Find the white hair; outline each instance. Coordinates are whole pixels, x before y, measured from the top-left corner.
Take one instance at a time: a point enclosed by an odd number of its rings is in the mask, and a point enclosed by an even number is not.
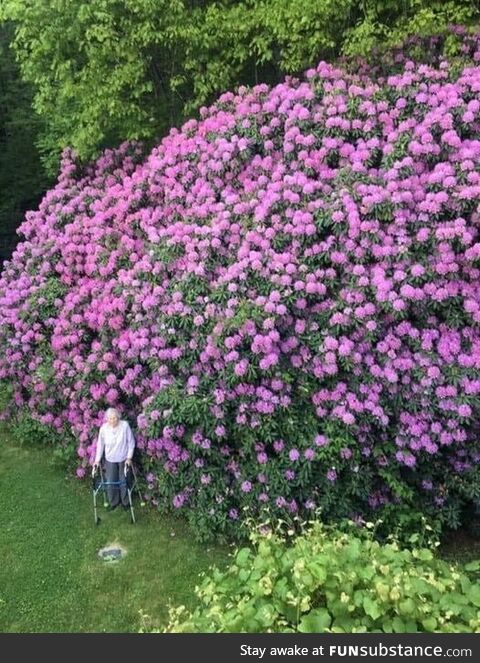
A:
[[[114,415],[119,419],[121,419],[121,416],[119,412],[116,408],[111,407],[107,409],[105,413],[105,418],[106,418],[110,415]]]

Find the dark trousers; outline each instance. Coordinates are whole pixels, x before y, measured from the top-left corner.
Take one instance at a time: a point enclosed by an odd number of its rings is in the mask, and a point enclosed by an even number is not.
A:
[[[107,495],[110,506],[117,506],[121,501],[124,506],[128,506],[129,504],[127,489],[126,483],[123,483],[119,486],[111,485],[107,485]],[[125,462],[110,462],[105,459],[105,464],[106,482],[112,482],[125,481],[125,476],[124,472]]]

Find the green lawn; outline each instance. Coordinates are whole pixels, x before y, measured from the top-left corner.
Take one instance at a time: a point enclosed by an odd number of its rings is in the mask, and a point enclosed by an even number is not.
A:
[[[214,564],[224,565],[228,558],[228,548],[197,544],[183,521],[166,518],[136,503],[137,524],[131,524],[128,511],[107,512],[100,503],[101,524],[96,528],[93,521],[92,498],[90,488],[51,464],[51,452],[30,446],[18,446],[12,442],[5,427],[0,427],[0,632],[137,632],[141,627],[160,628],[166,623],[169,602],[193,607],[198,574]],[[480,543],[464,533],[451,533],[442,547],[441,554],[448,559],[463,561],[480,557]],[[107,563],[98,559],[97,550],[109,543],[121,543],[129,552],[120,562]]]
[[[195,599],[193,590],[198,581],[198,574],[213,564],[221,564],[227,560],[228,549],[197,544],[187,527],[177,519],[166,519],[136,503],[137,524],[131,524],[129,513],[119,509],[109,513],[104,509],[100,498],[101,524],[94,526],[91,490],[49,462],[49,451],[14,445],[3,428],[0,434],[0,632],[137,632],[141,625],[161,627],[167,618],[169,602],[192,606]],[[97,552],[105,543],[120,542],[129,552],[123,560],[107,563],[97,558]],[[141,612],[149,616],[150,620],[141,617]]]

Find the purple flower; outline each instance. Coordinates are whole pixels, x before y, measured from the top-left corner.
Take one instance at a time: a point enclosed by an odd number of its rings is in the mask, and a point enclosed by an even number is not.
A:
[[[315,439],[315,444],[320,447],[328,445],[329,442],[327,437],[324,435],[317,435]]]
[[[182,507],[185,501],[185,496],[182,494],[178,494],[173,497],[172,503],[173,501],[173,506],[178,509]]]
[[[284,444],[283,440],[277,440],[275,441],[274,441],[273,445],[276,452],[279,453],[283,450],[284,446]]]
[[[458,412],[459,416],[463,417],[467,417],[471,416],[472,411],[470,406],[466,404],[463,404],[458,407]]]
[[[288,504],[288,509],[290,513],[296,513],[298,510],[298,506],[295,500],[293,498]]]

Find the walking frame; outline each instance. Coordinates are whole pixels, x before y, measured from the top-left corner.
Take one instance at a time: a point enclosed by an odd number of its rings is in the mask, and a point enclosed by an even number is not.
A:
[[[118,481],[105,481],[101,463],[98,467],[98,474],[95,465],[92,469],[92,483],[93,501],[94,519],[95,525],[99,525],[100,519],[97,507],[97,496],[100,491],[103,491],[104,503],[104,508],[108,507],[106,492],[107,486],[116,486],[120,487],[126,484],[128,497],[131,520],[132,524],[136,522],[132,499],[133,490],[136,488],[139,496],[141,498],[140,492],[137,483],[137,477],[133,465],[129,466],[125,465],[124,473],[124,477]]]

